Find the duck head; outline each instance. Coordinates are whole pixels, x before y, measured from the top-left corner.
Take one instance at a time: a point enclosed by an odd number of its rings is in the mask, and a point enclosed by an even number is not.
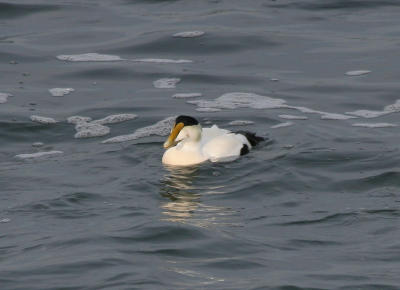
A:
[[[173,127],[169,136],[163,145],[165,149],[176,145],[180,141],[184,140],[199,141],[201,137],[201,127],[199,123],[195,118],[189,116],[181,115],[176,118],[175,123]]]

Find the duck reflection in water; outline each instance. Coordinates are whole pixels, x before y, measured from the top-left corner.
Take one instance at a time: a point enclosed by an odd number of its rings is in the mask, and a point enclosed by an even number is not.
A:
[[[165,216],[164,220],[172,222],[187,223],[202,227],[208,227],[217,224],[226,224],[235,225],[228,221],[228,219],[237,213],[230,208],[213,206],[202,203],[202,198],[207,195],[216,194],[224,194],[224,185],[213,185],[216,176],[208,174],[213,171],[208,168],[202,168],[201,165],[187,167],[165,166],[167,172],[161,182],[160,195],[168,199],[160,205],[162,212]]]

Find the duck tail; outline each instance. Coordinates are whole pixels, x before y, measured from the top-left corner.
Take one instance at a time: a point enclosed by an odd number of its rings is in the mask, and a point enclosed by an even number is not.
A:
[[[257,136],[255,133],[247,131],[237,131],[236,134],[240,134],[246,137],[246,138],[249,142],[252,145],[250,146],[255,146],[259,143],[265,140],[266,139],[260,136]]]

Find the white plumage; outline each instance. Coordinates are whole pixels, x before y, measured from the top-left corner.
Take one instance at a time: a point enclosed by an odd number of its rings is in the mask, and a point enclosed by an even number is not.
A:
[[[164,148],[170,148],[163,154],[162,163],[169,165],[186,166],[201,163],[209,160],[213,162],[229,161],[234,160],[240,156],[242,148],[247,146],[246,151],[250,150],[252,146],[245,136],[241,134],[237,134],[225,129],[221,129],[214,125],[210,128],[202,128],[195,119],[190,123],[185,121],[186,115],[178,117],[174,127],[171,131],[171,134],[164,144]],[[179,122],[184,116],[183,122]],[[198,123],[192,125],[195,121]],[[187,126],[185,122],[189,124]]]

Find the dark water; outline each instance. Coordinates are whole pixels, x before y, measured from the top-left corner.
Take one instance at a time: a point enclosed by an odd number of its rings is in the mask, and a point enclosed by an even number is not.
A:
[[[0,2],[0,92],[13,94],[0,107],[0,202],[0,289],[380,289],[400,289],[400,204],[399,105],[383,109],[400,99],[400,2],[396,0],[212,1],[137,1],[20,0]],[[230,163],[208,164],[184,169],[165,168],[161,163],[163,136],[152,136],[117,144],[100,144],[107,138],[130,133],[168,117],[184,113],[195,116],[202,122],[210,121],[224,128],[252,130],[271,139],[245,157]],[[213,100],[225,93],[242,92],[282,99],[295,108],[259,109],[247,105],[215,112],[198,112],[195,105],[170,97],[176,93],[200,92],[204,96],[196,99]],[[64,120],[73,115],[89,116],[95,119],[119,113],[138,114],[137,119],[110,125],[111,133],[103,138],[74,139],[75,127]],[[322,114],[299,111],[298,107],[338,114],[360,110],[378,111],[378,117],[339,120],[321,119]],[[58,60],[55,56],[96,53],[121,56],[125,60],[112,62],[71,62]],[[173,64],[143,63],[128,61],[137,58],[188,59],[193,63]],[[20,160],[14,155],[49,150],[63,151],[62,155]],[[158,89],[152,82],[162,78],[181,78],[175,89]],[[30,115],[53,117],[61,122],[49,125],[30,122]],[[203,30],[204,36],[190,38],[171,37],[176,32]],[[51,97],[49,88],[75,88],[74,92],[62,97]],[[237,127],[228,124],[236,119],[254,121],[252,125]],[[347,77],[346,71],[369,70],[368,74]],[[278,115],[306,116],[307,120],[286,120]],[[289,121],[294,124],[274,129],[270,126]],[[44,147],[32,147],[33,142],[44,142]],[[378,128],[352,126],[357,123]]]

